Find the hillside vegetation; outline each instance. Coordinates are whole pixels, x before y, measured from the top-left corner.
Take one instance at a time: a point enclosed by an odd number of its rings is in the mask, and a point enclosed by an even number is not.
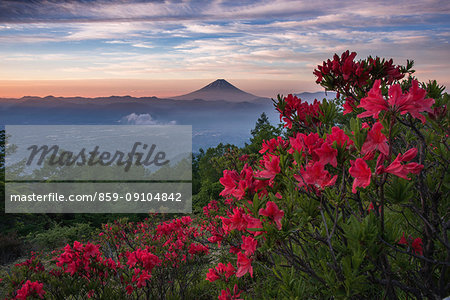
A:
[[[347,51],[324,62],[315,69],[316,82],[327,90],[337,92],[337,99],[305,102],[294,95],[278,96],[273,102],[282,122],[279,128],[270,124],[266,115],[261,115],[251,133],[252,139],[243,147],[222,144],[202,151],[193,159],[193,215],[131,215],[127,216],[55,215],[2,215],[2,259],[7,262],[25,255],[26,259],[4,268],[0,285],[6,299],[213,299],[441,299],[450,295],[449,190],[449,97],[444,88],[434,81],[423,83],[414,77],[413,62],[408,60],[406,66],[394,65],[392,60],[371,57],[355,61],[356,53]],[[44,250],[26,254],[27,247]]]

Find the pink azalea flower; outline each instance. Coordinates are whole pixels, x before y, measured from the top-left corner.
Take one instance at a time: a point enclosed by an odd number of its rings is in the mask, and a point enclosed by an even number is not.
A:
[[[262,148],[259,152],[259,153],[264,154],[265,152],[274,153],[275,151],[278,147],[285,148],[288,146],[288,142],[283,140],[282,137],[278,136],[277,138],[274,138],[268,141],[266,140],[263,141]]]
[[[426,119],[421,113],[422,112],[432,113],[434,111],[430,108],[435,102],[435,100],[430,98],[425,99],[426,94],[426,90],[420,88],[417,80],[413,80],[410,90],[404,94],[399,84],[392,85],[389,89],[388,93],[389,95],[388,101],[385,100],[381,92],[380,86],[381,82],[380,80],[376,80],[372,88],[369,92],[367,97],[361,99],[360,105],[358,107],[363,107],[366,111],[358,115],[359,118],[368,117],[372,117],[378,120],[379,113],[382,111],[389,111],[396,113],[404,114],[408,113],[413,117],[419,119],[424,123]]]
[[[311,133],[307,135],[298,132],[295,138],[290,137],[290,142],[292,149],[289,150],[289,153],[293,154],[296,149],[299,153],[301,151],[306,152],[312,155],[314,159],[318,159],[317,155],[315,152],[316,149],[320,148],[323,142],[323,138],[322,140],[317,133]]]
[[[264,160],[262,160],[262,162],[265,168],[266,169],[258,172],[257,172],[256,176],[258,177],[267,178],[269,179],[270,184],[272,184],[274,179],[277,174],[281,172],[280,165],[280,159],[277,155],[264,155]]]
[[[220,276],[217,271],[213,268],[209,268],[209,270],[207,271],[209,271],[206,275],[206,280],[211,281],[209,282],[213,282],[221,278],[220,277]]]
[[[381,92],[380,86],[381,84],[381,80],[376,80],[372,88],[368,93],[368,97],[362,98],[358,107],[364,108],[366,111],[362,113],[357,116],[359,118],[368,117],[372,117],[378,120],[378,116],[381,111],[388,111],[388,105]]]
[[[390,88],[389,92],[390,96],[389,103],[393,108],[394,110],[398,110],[402,114],[410,113],[412,117],[419,119],[424,123],[426,119],[420,112],[427,112],[431,113],[434,111],[430,108],[435,102],[435,100],[430,98],[425,99],[426,94],[426,90],[420,88],[417,80],[413,80],[412,85],[409,91],[405,94],[401,94],[401,89],[399,85],[395,85]],[[391,89],[396,89],[393,92],[391,97]]]
[[[413,240],[411,246],[414,250],[416,254],[423,255],[422,240],[421,238],[417,238]]]
[[[220,193],[221,196],[225,196],[230,195],[232,194],[236,186],[237,181],[239,178],[239,174],[234,170],[232,171],[228,170],[224,170],[223,173],[223,177],[219,179],[219,182],[224,186],[224,190]]]
[[[37,296],[42,299],[43,299],[45,293],[46,293],[43,289],[43,283],[39,283],[38,281],[32,282],[28,279],[23,286],[17,292],[16,299],[26,300],[29,296]]]
[[[77,241],[74,241],[73,248],[74,250],[78,251],[82,251],[83,249],[83,244]]]
[[[227,279],[236,273],[236,270],[233,265],[229,262],[228,265],[222,264],[224,263],[219,263],[217,267],[214,269],[210,268],[208,273],[207,276],[207,280],[211,281],[212,282],[218,279],[219,279],[221,274],[225,275],[226,279]],[[237,253],[240,251],[236,252]]]
[[[346,143],[346,148],[348,149],[350,145],[354,144],[352,140],[347,136],[343,130],[336,126],[335,125],[332,129],[332,133],[327,135],[326,142],[330,144],[331,146],[336,140],[337,146],[342,147],[343,147],[344,143]]]
[[[355,106],[355,100],[352,98],[350,97],[346,99],[346,101],[343,106],[344,110],[343,113],[344,115],[350,113],[352,113]]]
[[[222,217],[221,216],[223,223],[223,229],[227,232],[236,229],[240,231],[245,230],[247,227],[247,223],[244,217],[244,215],[242,209],[236,208],[233,209],[233,214],[229,213],[228,212],[229,219]]]
[[[247,231],[255,236],[261,235],[262,233],[263,226],[261,221],[259,218],[255,218],[249,215],[250,214],[245,214],[243,217],[244,219],[247,223]],[[248,229],[261,229],[261,231],[255,231],[251,230],[251,231]]]
[[[140,288],[144,286],[146,286],[146,282],[151,278],[151,273],[150,275],[147,271],[143,271],[141,275],[139,277],[137,281],[137,287]]]
[[[392,174],[405,179],[410,180],[407,176],[409,173],[418,174],[420,173],[424,166],[420,164],[414,162],[405,164],[400,164],[407,159],[411,159],[415,157],[417,150],[413,148],[408,151],[403,155],[399,153],[396,158],[388,167],[384,169],[384,172]]]
[[[265,209],[261,208],[259,212],[260,215],[265,216],[273,220],[276,224],[279,230],[282,226],[281,223],[281,219],[282,219],[284,215],[284,211],[279,209],[277,205],[273,202],[269,200],[266,204],[266,208]]]
[[[98,246],[92,244],[88,242],[85,246],[84,251],[84,255],[88,257],[93,257],[97,256],[100,252],[99,251]]]
[[[225,276],[227,279],[236,273],[236,270],[233,265],[229,262],[225,268],[224,267]]]
[[[133,287],[131,285],[127,285],[126,290],[128,295],[131,295],[133,291]]]
[[[240,298],[241,291],[239,291],[237,285],[235,284],[233,291],[233,294],[228,287],[226,290],[222,290],[220,295],[218,297],[219,300],[243,300]]]
[[[408,243],[405,236],[405,235],[404,231],[403,234],[401,238],[398,243],[400,245],[407,245]]]
[[[371,174],[371,170],[363,159],[359,158],[358,158],[354,161],[350,161],[351,165],[350,169],[349,170],[350,175],[354,177],[355,178],[353,183],[352,190],[353,193],[356,193],[356,189],[357,187],[361,187],[365,188],[366,187],[370,184]]]
[[[338,166],[337,165],[337,149],[332,148],[328,143],[323,143],[321,147],[320,148],[315,150],[316,153],[319,157],[319,162],[325,166],[328,163],[334,167]]]
[[[236,273],[236,277],[241,277],[248,273],[253,277],[253,268],[251,264],[252,260],[250,259],[245,255],[241,252],[239,252],[237,256],[238,256],[237,262],[238,268]]]
[[[241,249],[245,251],[244,253],[246,256],[250,256],[255,252],[257,244],[257,240],[252,237],[250,237],[242,236],[243,244],[242,242]]]
[[[322,189],[327,186],[331,186],[335,184],[337,178],[337,174],[332,178],[328,171],[324,170],[324,165],[319,161],[310,163],[306,166],[306,170],[302,169],[300,171],[301,176],[299,175],[294,175],[294,177],[299,183],[300,188],[305,185],[311,185],[322,188]]]
[[[376,122],[368,133],[367,138],[365,142],[362,147],[361,151],[363,155],[373,151],[378,150],[385,155],[388,156],[389,152],[389,147],[387,143],[387,138],[380,132],[383,128],[383,126],[380,122]]]
[[[401,161],[404,162],[410,161],[414,158],[415,158],[418,152],[417,148],[411,148],[402,155],[400,157]]]

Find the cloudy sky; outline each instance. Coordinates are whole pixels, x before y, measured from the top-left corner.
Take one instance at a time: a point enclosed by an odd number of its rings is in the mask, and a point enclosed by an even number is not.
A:
[[[225,78],[242,89],[263,96],[275,97],[277,93],[283,93],[321,90],[314,82],[313,69],[323,60],[348,49],[358,52],[357,59],[370,55],[394,58],[395,63],[404,64],[408,58],[415,60],[418,80],[436,79],[443,84],[450,87],[450,2],[429,0],[387,1],[302,1],[280,0],[257,1],[193,0],[180,1],[106,0],[32,0],[28,1],[2,0],[0,4],[0,97],[32,95],[85,96],[131,95],[140,96],[172,96],[196,89],[218,78]]]

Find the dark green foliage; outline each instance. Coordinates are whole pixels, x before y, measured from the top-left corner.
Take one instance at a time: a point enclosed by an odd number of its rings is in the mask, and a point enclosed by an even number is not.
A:
[[[19,238],[15,232],[11,232],[5,233],[0,232],[0,264],[5,264],[10,262],[16,259],[21,257],[23,255],[27,254],[26,252],[27,248],[24,242]]]
[[[252,136],[250,139],[250,144],[246,146],[247,153],[251,153],[258,152],[264,140],[269,140],[278,136],[282,134],[282,129],[281,125],[277,127],[273,126],[270,122],[266,114],[263,112],[257,121],[254,128],[250,132]]]
[[[276,127],[271,124],[266,114],[263,112],[256,122],[255,127],[251,131],[250,143],[241,148],[234,145],[221,143],[215,147],[206,150],[200,149],[199,153],[193,157],[193,164],[192,168],[193,174],[193,212],[201,212],[203,207],[208,204],[210,200],[218,199],[223,187],[218,180],[222,177],[224,169],[242,169],[245,163],[253,165],[263,142],[277,137],[282,134],[283,130],[281,125]],[[242,158],[247,155],[247,160]]]
[[[76,240],[81,241],[85,241],[92,237],[94,232],[95,232],[95,228],[91,227],[88,223],[79,223],[72,226],[63,226],[56,224],[51,228],[45,231],[37,233],[29,234],[25,239],[37,250],[53,250],[53,249],[65,246],[67,244],[72,244]]]

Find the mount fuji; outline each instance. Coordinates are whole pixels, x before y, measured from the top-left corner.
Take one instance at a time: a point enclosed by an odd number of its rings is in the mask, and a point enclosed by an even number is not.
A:
[[[208,101],[218,101],[222,100],[230,102],[252,102],[256,100],[265,99],[267,100],[267,98],[260,97],[246,92],[234,86],[224,79],[217,79],[217,80],[196,91],[184,95],[173,97],[170,99],[181,100],[195,100],[200,99]]]

